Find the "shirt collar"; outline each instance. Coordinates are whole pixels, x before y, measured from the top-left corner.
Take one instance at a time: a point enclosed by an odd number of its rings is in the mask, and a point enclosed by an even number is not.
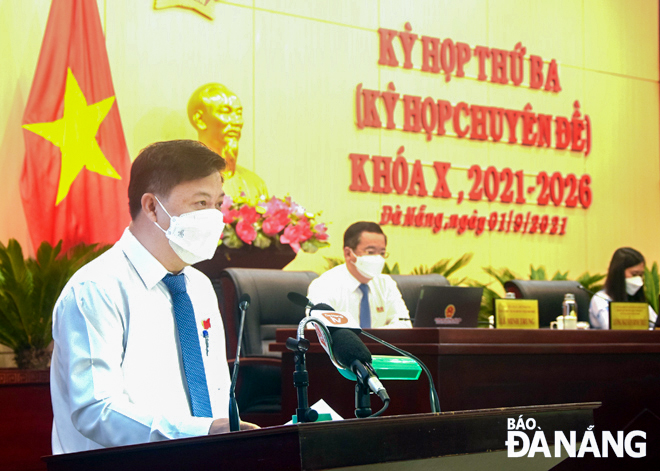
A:
[[[151,289],[159,283],[169,272],[139,241],[131,232],[127,227],[117,244],[131,263],[135,269],[147,289]],[[188,266],[182,272],[186,273]]]
[[[348,286],[350,288],[350,292],[357,291],[362,283],[353,276],[350,272],[347,267],[348,262],[344,264],[345,273]],[[372,279],[366,284],[370,286],[372,285],[373,279]]]

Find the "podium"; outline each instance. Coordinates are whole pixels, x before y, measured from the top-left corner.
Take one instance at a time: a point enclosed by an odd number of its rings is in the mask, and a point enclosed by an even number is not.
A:
[[[645,413],[660,417],[660,331],[566,331],[545,329],[533,330],[466,329],[458,328],[442,329],[370,329],[371,333],[417,356],[426,364],[434,378],[443,412],[546,404],[600,402],[602,406],[595,411],[595,425],[602,430],[624,430]],[[305,335],[312,343],[306,357],[309,374],[309,404],[323,399],[343,417],[354,417],[354,402],[353,383],[341,377],[318,342],[314,330]],[[398,415],[430,412],[428,382],[424,374],[416,381],[384,381],[392,401],[384,415]],[[290,417],[297,403],[292,377],[294,366],[293,354],[285,348],[286,338],[296,336],[294,329],[278,329],[276,342],[269,348],[282,353],[282,412]],[[361,336],[372,354],[385,355],[393,354],[389,349]],[[371,402],[375,411],[380,407],[376,399]]]
[[[172,470],[201,469],[205,470],[264,469],[275,471],[342,469],[369,470],[387,470],[404,469],[425,470],[450,469],[454,470],[503,469],[548,470],[565,458],[559,457],[544,458],[543,453],[536,453],[534,457],[508,458],[506,447],[508,418],[531,420],[545,432],[551,450],[554,442],[554,431],[562,431],[567,436],[570,431],[583,431],[593,424],[593,411],[599,403],[584,403],[451,412],[436,414],[422,414],[291,425],[217,435],[182,439],[45,457],[49,471],[105,470],[140,471],[147,469]]]

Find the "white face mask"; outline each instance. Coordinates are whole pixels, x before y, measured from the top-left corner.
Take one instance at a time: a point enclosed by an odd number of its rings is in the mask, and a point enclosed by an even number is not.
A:
[[[625,279],[626,285],[626,291],[629,296],[635,295],[643,285],[643,281],[641,276],[636,276]]]
[[[164,232],[172,248],[182,261],[190,265],[213,258],[225,226],[222,211],[210,208],[186,213],[172,217],[157,198],[156,199],[170,219],[169,229],[165,230],[155,222],[156,226]]]
[[[361,274],[366,278],[372,279],[378,275],[381,274],[385,264],[385,258],[380,255],[369,255],[357,256],[356,254],[357,260],[353,263],[359,272]]]

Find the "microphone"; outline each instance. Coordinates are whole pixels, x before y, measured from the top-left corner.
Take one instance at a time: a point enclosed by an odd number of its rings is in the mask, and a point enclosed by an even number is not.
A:
[[[340,312],[336,312],[333,307],[325,303],[313,304],[307,297],[291,291],[287,296],[290,301],[300,306],[304,306],[308,310],[306,318],[301,321],[301,325],[305,324],[310,317],[324,325],[331,332],[338,328],[350,329],[358,333],[361,332],[361,328],[352,316]]]
[[[347,329],[337,329],[331,334],[333,342],[335,357],[338,363],[344,367],[354,372],[360,383],[366,386],[377,395],[384,403],[388,403],[390,399],[385,388],[380,381],[371,364],[372,360],[371,354],[365,345],[358,337],[355,333]]]
[[[286,297],[293,303],[299,306],[307,308],[313,308],[314,304],[305,296],[301,294],[294,292],[289,292]]]
[[[230,430],[231,432],[240,430],[240,420],[238,407],[235,395],[235,389],[237,381],[240,364],[240,357],[243,335],[244,324],[247,310],[249,306],[251,299],[249,294],[243,293],[239,300],[239,308],[241,311],[241,317],[237,344],[237,348],[231,382],[230,388],[229,407],[229,418]]]
[[[330,311],[335,311],[334,308],[327,304],[323,303],[319,303],[311,306],[310,313],[315,310]]]
[[[239,301],[239,309],[242,311],[246,311],[251,301],[249,294],[245,293],[241,296],[241,297]]]
[[[582,285],[578,283],[577,288],[582,290],[588,293],[593,296],[596,296],[606,301],[610,302],[611,300],[606,298],[603,296],[599,294],[588,289]]]

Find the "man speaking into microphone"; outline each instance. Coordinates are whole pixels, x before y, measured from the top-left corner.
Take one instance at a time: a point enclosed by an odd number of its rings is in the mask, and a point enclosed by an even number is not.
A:
[[[344,233],[344,255],[345,263],[331,269],[312,281],[308,290],[308,297],[313,304],[324,303],[330,305],[337,311],[349,314],[364,328],[412,328],[409,313],[395,281],[388,275],[381,274],[387,257],[387,239],[380,226],[373,222],[360,221],[351,225]]]
[[[111,249],[79,270],[65,286],[56,304],[53,315],[54,348],[51,367],[51,393],[54,416],[52,438],[53,454],[76,452],[108,447],[226,432],[229,428],[229,379],[223,326],[215,294],[209,279],[190,265],[213,256],[224,227],[222,214],[219,210],[223,200],[222,171],[226,164],[220,156],[199,142],[182,140],[156,143],[142,150],[132,165],[128,195],[131,222],[121,238]],[[242,428],[256,428],[254,424],[242,423]]]

